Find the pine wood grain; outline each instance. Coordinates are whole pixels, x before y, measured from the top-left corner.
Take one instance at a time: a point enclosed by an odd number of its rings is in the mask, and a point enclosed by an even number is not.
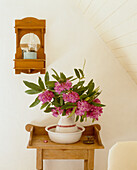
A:
[[[73,149],[75,150],[64,149],[56,150],[53,149],[49,150],[44,150],[43,153],[43,159],[83,159],[87,160],[88,158],[88,151],[86,150],[79,150]]]
[[[44,35],[46,31],[46,20],[40,20],[32,17],[28,17],[20,20],[15,20],[15,24],[16,42],[16,51],[14,63],[15,67],[14,66],[15,72],[15,74],[20,74],[21,72],[29,74],[34,73],[40,72],[41,74],[45,74],[46,70],[46,56],[44,52]],[[29,33],[33,33],[38,36],[39,40],[40,40],[40,44],[39,48],[37,52],[37,59],[33,60],[34,59],[23,59],[21,46],[20,43],[22,37],[26,34],[28,34]],[[27,46],[26,44],[25,46]]]
[[[94,150],[97,149],[103,149],[104,147],[101,140],[99,132],[101,129],[100,125],[97,124],[85,127],[85,131],[82,136],[80,140],[76,143],[70,144],[61,144],[55,143],[50,140],[46,131],[45,132],[45,127],[36,126],[29,124],[27,124],[26,126],[26,130],[31,133],[30,134],[29,142],[27,148],[32,149],[36,149],[37,151],[37,169],[39,170],[43,170],[43,160],[46,159],[84,159],[84,170],[93,170],[94,168]],[[88,136],[90,135],[94,136],[95,140],[94,139],[94,144],[85,144],[84,145],[83,140],[87,139],[87,134]],[[49,142],[45,143],[45,140]]]

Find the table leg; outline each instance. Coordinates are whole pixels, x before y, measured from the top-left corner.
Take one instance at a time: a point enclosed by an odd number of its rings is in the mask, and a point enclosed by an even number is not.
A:
[[[94,150],[88,150],[88,170],[94,170]]]
[[[88,170],[88,160],[84,160],[84,170]]]
[[[37,170],[43,170],[43,153],[42,149],[37,149],[37,157],[36,166]]]

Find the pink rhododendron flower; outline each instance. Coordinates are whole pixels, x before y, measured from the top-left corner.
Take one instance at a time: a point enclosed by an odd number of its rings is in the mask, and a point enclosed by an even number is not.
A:
[[[101,107],[96,106],[92,105],[91,106],[91,107],[89,111],[87,113],[87,117],[89,117],[93,119],[98,120],[98,117],[102,115],[100,114],[103,113],[103,108]],[[101,103],[99,99],[94,99],[93,102],[100,103]]]
[[[66,115],[69,115],[72,111],[71,107],[70,109],[67,109],[66,111]]]
[[[87,113],[87,117],[89,117],[93,119],[98,120],[98,117],[102,115],[100,114],[104,112],[103,111],[102,107],[95,106],[91,104],[90,104],[86,101],[78,101],[78,108],[76,110],[76,115],[77,115],[81,116],[85,114],[86,111]],[[97,103],[101,103],[99,99],[94,99],[93,102]]]
[[[69,90],[70,90],[70,89],[72,85],[71,81],[67,80],[66,82],[62,83],[56,82],[55,85],[55,89],[54,87],[55,91],[56,92],[60,94],[62,91]]]
[[[81,116],[85,114],[85,112],[89,111],[91,107],[91,105],[86,101],[78,101],[78,106],[76,110],[76,115],[77,115]]]
[[[72,82],[68,80],[66,82],[61,85],[65,88],[64,89],[70,90],[70,89],[72,86]]]
[[[87,117],[89,117],[93,119],[98,120],[98,117],[102,115],[100,114],[103,113],[103,109],[101,107],[93,106],[92,104],[92,109],[91,110],[87,112]]]
[[[63,100],[67,102],[75,103],[75,102],[81,98],[79,97],[78,93],[72,91],[72,92],[65,94],[64,92],[63,96]]]
[[[53,92],[47,90],[47,91],[44,92],[39,95],[38,99],[43,102],[43,104],[47,102],[50,102],[54,96]]]
[[[97,98],[92,101],[96,103],[101,103],[101,101]]]
[[[63,110],[59,107],[55,107],[55,109],[52,109],[52,115],[55,117],[59,117],[57,116],[63,113]]]
[[[64,88],[61,83],[57,82],[56,81],[54,89],[55,91],[56,92],[60,94],[64,89]]]

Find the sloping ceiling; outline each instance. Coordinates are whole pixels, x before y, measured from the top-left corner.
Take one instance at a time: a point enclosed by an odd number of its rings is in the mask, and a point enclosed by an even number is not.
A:
[[[83,14],[83,15],[87,16],[92,25],[103,40],[112,51],[116,57],[132,78],[137,84],[137,0],[77,0],[76,2],[78,7],[82,10]]]

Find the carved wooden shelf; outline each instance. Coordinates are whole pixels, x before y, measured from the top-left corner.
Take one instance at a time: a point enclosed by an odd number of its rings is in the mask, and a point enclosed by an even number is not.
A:
[[[28,17],[20,20],[15,20],[15,24],[16,40],[16,52],[14,61],[15,67],[14,66],[15,72],[15,74],[20,74],[21,72],[28,73],[28,74],[40,72],[41,74],[45,74],[46,70],[46,56],[44,53],[44,37],[46,24],[46,20],[40,20],[32,17]],[[29,33],[33,33],[34,35],[38,37],[40,42],[38,51],[37,52],[37,59],[24,59],[23,56],[23,52],[21,48],[21,44],[20,43],[23,36],[29,34]],[[22,44],[25,45],[27,44]]]

